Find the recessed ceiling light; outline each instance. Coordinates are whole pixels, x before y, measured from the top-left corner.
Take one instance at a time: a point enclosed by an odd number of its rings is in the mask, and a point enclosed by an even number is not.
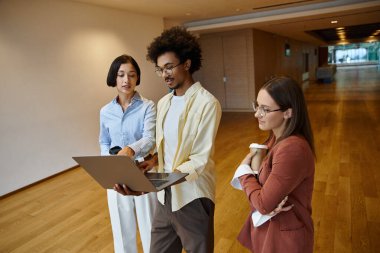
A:
[[[336,20],[332,20],[331,23],[334,24],[338,23],[338,21]]]

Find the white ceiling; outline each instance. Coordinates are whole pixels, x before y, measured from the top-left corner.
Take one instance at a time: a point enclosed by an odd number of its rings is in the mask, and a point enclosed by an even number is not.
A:
[[[167,27],[174,25],[184,25],[190,30],[199,33],[238,29],[250,27],[292,38],[313,43],[325,44],[321,41],[304,32],[310,30],[332,28],[374,23],[380,23],[380,0],[259,0],[138,0],[73,0],[73,1],[130,11],[130,12],[163,17]],[[332,24],[331,20],[337,20],[338,24]]]

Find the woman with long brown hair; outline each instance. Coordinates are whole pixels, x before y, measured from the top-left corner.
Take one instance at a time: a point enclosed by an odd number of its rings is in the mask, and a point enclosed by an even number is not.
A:
[[[314,232],[311,214],[312,210],[311,204],[314,180],[315,162],[315,154],[313,136],[303,92],[299,85],[289,77],[276,77],[267,82],[258,93],[257,100],[254,106],[255,116],[258,120],[259,129],[271,132],[265,144],[268,146],[268,152],[261,165],[257,174],[252,172],[251,163],[254,153],[248,154],[242,162],[237,171],[250,169],[252,173],[240,173],[238,178],[243,190],[246,194],[251,207],[251,214],[255,212],[265,215],[269,215],[270,219],[259,226],[254,226],[251,215],[248,218],[238,237],[239,241],[253,252],[258,253],[291,252],[309,253],[313,252],[313,238]]]

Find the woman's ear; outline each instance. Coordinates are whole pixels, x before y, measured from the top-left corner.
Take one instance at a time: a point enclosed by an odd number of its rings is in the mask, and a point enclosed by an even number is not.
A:
[[[284,118],[287,119],[291,118],[292,116],[292,108],[288,108],[285,112],[284,110]]]

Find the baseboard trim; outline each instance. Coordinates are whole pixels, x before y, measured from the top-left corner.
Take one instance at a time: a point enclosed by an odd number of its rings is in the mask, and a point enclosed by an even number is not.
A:
[[[37,181],[31,184],[25,186],[21,188],[16,190],[0,196],[0,200],[4,199],[10,196],[27,189],[41,183],[50,179],[58,176],[72,170],[80,167],[79,165],[75,165],[75,166],[69,168],[58,173],[52,175],[43,179]]]

